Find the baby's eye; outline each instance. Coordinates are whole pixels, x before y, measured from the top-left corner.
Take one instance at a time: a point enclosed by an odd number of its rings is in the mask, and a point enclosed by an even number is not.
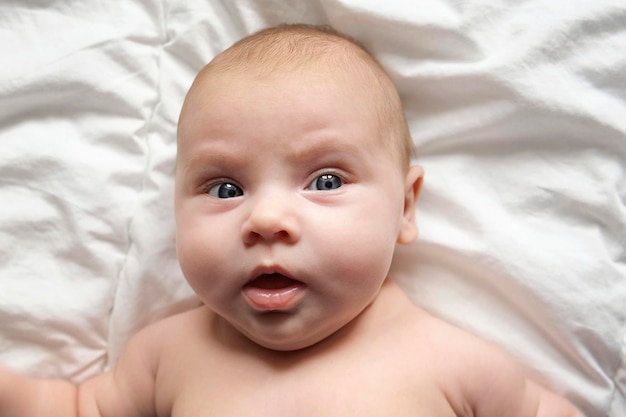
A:
[[[339,188],[344,184],[341,178],[335,175],[331,174],[323,174],[316,178],[308,187],[308,189],[313,190],[333,190]]]
[[[208,189],[208,194],[214,197],[225,199],[230,198],[238,197],[243,195],[243,190],[239,187],[231,183],[220,183],[212,186]]]

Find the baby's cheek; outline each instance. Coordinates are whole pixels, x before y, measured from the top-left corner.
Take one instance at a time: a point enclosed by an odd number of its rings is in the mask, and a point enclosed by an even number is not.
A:
[[[362,226],[352,231],[347,231],[335,239],[333,244],[336,267],[344,270],[343,276],[352,276],[358,281],[366,276],[370,276],[374,279],[385,277],[390,266],[395,246],[395,237],[390,228],[373,225],[362,224]],[[333,254],[329,253],[326,255],[330,258]],[[331,249],[328,245],[325,249]]]
[[[199,234],[192,231],[193,232],[177,233],[177,252],[179,263],[183,272],[188,279],[195,277],[199,272],[206,269],[206,264],[209,260],[207,255],[212,252],[207,246]]]
[[[185,239],[179,238],[177,241],[177,254],[179,263],[182,271],[184,275],[188,280],[196,275],[196,271],[198,270],[197,257],[194,253],[193,248]]]

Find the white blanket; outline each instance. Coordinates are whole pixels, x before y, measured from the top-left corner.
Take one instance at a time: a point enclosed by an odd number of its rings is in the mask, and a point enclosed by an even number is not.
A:
[[[282,22],[328,23],[360,40],[385,64],[402,94],[418,154],[417,162],[426,168],[425,188],[417,211],[421,234],[419,243],[400,249],[392,273],[417,303],[448,320],[503,346],[538,378],[576,403],[589,416],[626,417],[626,2],[622,0],[421,0],[304,0],[128,0],[121,2],[74,0],[41,3],[23,0],[0,3],[0,334],[0,362],[36,375],[69,377],[77,382],[112,365],[130,335],[146,323],[198,304],[177,267],[174,245],[172,201],[176,122],[182,99],[196,72],[217,53],[251,31]]]

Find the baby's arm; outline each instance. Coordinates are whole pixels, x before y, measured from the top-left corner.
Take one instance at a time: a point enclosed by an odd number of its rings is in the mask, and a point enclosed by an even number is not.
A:
[[[573,405],[563,398],[556,395],[542,388],[531,381],[527,381],[527,391],[535,391],[538,399],[538,408],[536,412],[536,417],[583,417],[582,413],[576,409]]]
[[[78,386],[62,380],[42,379],[31,378],[16,373],[0,367],[0,417],[96,417],[155,416],[154,402],[155,353],[150,343],[151,337],[147,331],[142,331],[131,341],[119,360],[114,371],[99,375]]]
[[[78,417],[153,417],[157,415],[155,408],[155,385],[159,345],[155,331],[156,327],[152,326],[141,331],[133,337],[118,360],[113,370],[95,377],[82,384],[78,390]]]
[[[76,416],[77,389],[73,384],[60,380],[47,380],[30,378],[16,373],[5,368],[0,368],[0,417],[38,417],[48,416],[53,417],[57,416],[70,417]]]
[[[468,406],[472,411],[471,415],[479,417],[498,417],[504,415],[522,417],[584,417],[568,400],[550,392],[528,379],[523,371],[505,353],[486,343],[482,346],[475,346],[477,351],[473,352],[473,360],[466,363],[465,379],[461,382],[466,398],[470,398]]]

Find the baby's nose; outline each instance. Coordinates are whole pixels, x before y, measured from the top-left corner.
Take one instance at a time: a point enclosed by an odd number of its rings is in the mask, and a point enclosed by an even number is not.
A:
[[[290,199],[275,194],[263,197],[251,202],[251,209],[249,215],[242,225],[242,232],[244,243],[250,245],[261,242],[272,242],[279,241],[287,243],[295,243],[300,237],[300,229],[295,207]]]

